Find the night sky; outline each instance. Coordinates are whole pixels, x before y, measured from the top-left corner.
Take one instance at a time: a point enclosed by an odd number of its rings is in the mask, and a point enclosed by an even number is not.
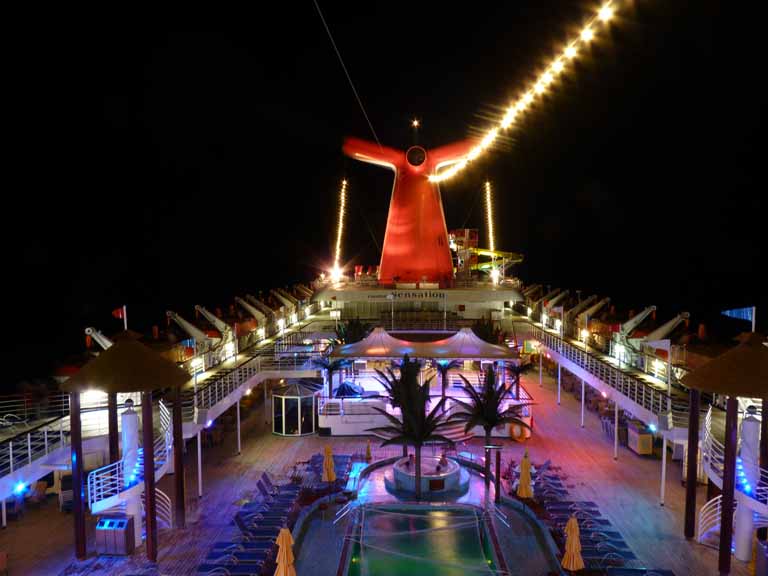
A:
[[[338,183],[348,177],[350,200],[343,258],[349,263],[377,264],[393,177],[389,171],[344,159],[340,147],[345,134],[373,139],[312,1],[259,4],[253,12],[193,11],[36,14],[22,21],[6,73],[6,123],[11,126],[3,229],[7,274],[5,388],[21,377],[47,373],[53,362],[83,349],[83,327],[93,324],[109,334],[121,327],[109,311],[126,303],[132,328],[142,331],[163,323],[166,308],[192,317],[192,305],[227,306],[234,296],[311,278],[330,263]],[[686,309],[702,315],[720,308],[757,304],[765,327],[766,210],[763,155],[765,47],[759,17],[726,2],[649,0],[620,11],[609,35],[599,35],[592,48],[498,149],[442,189],[448,226],[485,228],[480,191],[485,177],[493,181],[497,202],[497,245],[527,257],[519,273],[523,280],[606,294],[627,308],[658,304],[662,318]],[[428,147],[478,134],[523,87],[597,6],[591,2],[539,0],[448,4],[433,2],[325,2],[320,5],[381,143],[404,149],[414,142],[409,119],[420,118],[419,143]]]

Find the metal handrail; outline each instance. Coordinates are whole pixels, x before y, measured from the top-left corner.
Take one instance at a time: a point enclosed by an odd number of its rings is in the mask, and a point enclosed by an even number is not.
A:
[[[124,460],[120,460],[92,471],[87,478],[88,501],[91,508],[98,502],[117,495],[143,481],[143,477],[140,474],[126,486]],[[158,403],[159,407],[161,435],[153,440],[154,465],[158,480],[161,478],[168,462],[168,457],[173,445],[171,418],[171,414],[164,402],[161,399]],[[139,462],[143,462],[143,448],[139,448]],[[139,473],[144,468],[139,466]]]
[[[530,328],[534,337],[540,341],[545,347],[558,353],[587,371],[634,402],[657,416],[668,413],[672,406],[672,398],[665,392],[655,388],[629,374],[622,371],[585,350],[579,348],[555,335],[549,333],[531,323]]]

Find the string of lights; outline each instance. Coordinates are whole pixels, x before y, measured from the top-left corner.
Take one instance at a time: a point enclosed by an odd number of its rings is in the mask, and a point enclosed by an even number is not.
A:
[[[342,179],[341,186],[339,193],[339,205],[338,216],[337,233],[335,247],[334,265],[332,271],[332,276],[338,276],[340,279],[341,273],[340,263],[341,259],[341,246],[343,234],[344,222],[344,218],[346,207],[346,195],[348,183],[346,179]]]
[[[600,26],[607,26],[615,14],[614,6],[617,2],[613,0],[607,0],[582,29],[577,37],[572,38],[566,45],[562,52],[555,56],[525,92],[516,100],[509,105],[504,115],[498,124],[489,129],[479,143],[471,149],[468,155],[449,167],[441,171],[430,175],[429,180],[433,182],[440,182],[452,178],[458,174],[490,148],[500,134],[513,128],[524,112],[528,110],[533,102],[551,88],[553,83],[565,70],[568,65],[574,62],[582,50],[594,40],[596,34],[595,30]]]
[[[493,216],[492,195],[492,190],[490,182],[486,180],[485,185],[485,194],[486,212],[488,235],[489,248],[491,251],[495,251]]]

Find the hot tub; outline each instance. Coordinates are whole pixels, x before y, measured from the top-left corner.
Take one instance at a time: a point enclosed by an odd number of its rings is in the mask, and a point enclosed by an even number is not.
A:
[[[440,458],[428,456],[421,459],[421,494],[449,492],[460,489],[461,471],[459,464],[449,459],[440,464]],[[403,457],[393,465],[395,490],[416,493],[415,460],[410,461],[410,457]]]

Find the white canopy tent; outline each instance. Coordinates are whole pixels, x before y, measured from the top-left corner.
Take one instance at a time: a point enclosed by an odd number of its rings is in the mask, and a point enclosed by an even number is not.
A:
[[[512,350],[504,347],[488,343],[481,339],[469,328],[463,328],[451,337],[435,341],[421,342],[407,341],[392,337],[381,327],[374,329],[366,338],[361,341],[336,347],[331,354],[331,358],[364,359],[394,359],[401,358],[406,354],[414,358],[481,360],[511,360],[517,357],[516,353]]]

